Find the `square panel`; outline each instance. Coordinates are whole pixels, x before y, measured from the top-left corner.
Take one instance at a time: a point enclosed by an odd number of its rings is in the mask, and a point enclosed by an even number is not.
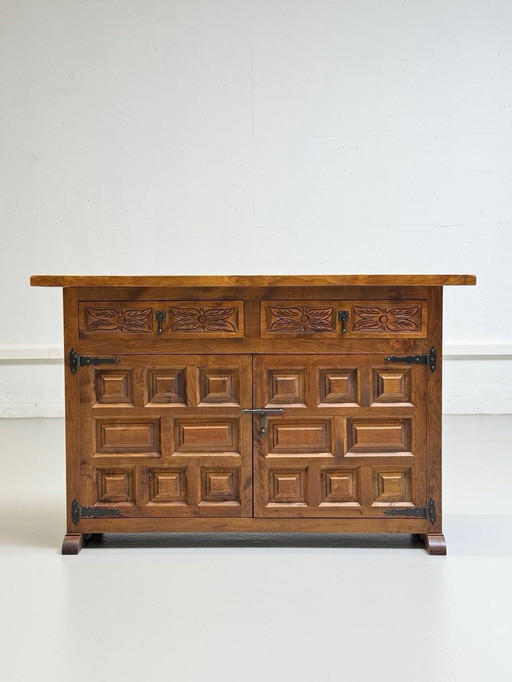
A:
[[[239,390],[238,368],[199,367],[199,380],[200,406],[217,405],[228,405],[236,406],[240,405]]]
[[[292,419],[280,420],[268,418],[269,448],[268,455],[304,455],[311,456],[317,455],[324,456],[332,454],[331,419],[316,420],[312,419]]]
[[[357,469],[328,469],[321,471],[321,489],[322,503],[357,503],[357,488],[358,482]]]
[[[393,418],[347,418],[347,456],[354,455],[392,455],[406,454],[411,455],[411,418]]]
[[[239,502],[239,468],[218,468],[202,467],[201,472],[201,503]]]
[[[95,370],[95,376],[94,380],[95,386],[96,400],[96,404],[134,406],[132,391],[133,386],[132,377],[132,370],[127,370],[102,369],[100,370]]]
[[[109,469],[97,468],[96,471],[97,503],[130,503],[134,504],[134,480],[132,468],[116,468]]]
[[[271,405],[306,406],[305,393],[305,368],[287,368],[280,369],[269,369],[267,377],[268,393],[268,400],[267,405]]]
[[[271,469],[269,472],[269,502],[272,504],[282,504],[307,505],[306,496],[306,469],[279,470]]]
[[[411,368],[372,368],[372,404],[393,404],[404,403],[411,406]]]
[[[155,404],[159,405],[166,404],[172,404],[173,406],[186,405],[186,372],[184,368],[171,369],[165,368],[153,368],[147,370],[147,378],[148,404]]]
[[[206,418],[176,419],[175,424],[175,437],[176,441],[175,448],[176,452],[182,453],[186,452],[197,453],[226,452],[239,452],[239,431],[237,418],[229,419],[225,418],[207,419]]]
[[[393,503],[403,503],[406,505],[412,505],[411,490],[411,468],[388,468],[384,470],[374,470],[372,480],[373,505],[378,506]]]
[[[186,473],[185,469],[148,469],[149,481],[149,504],[186,504],[187,499]]]
[[[107,418],[97,418],[96,423],[95,435],[96,439],[96,454],[120,455],[139,454],[156,456],[160,454],[160,418],[148,419]]]
[[[319,394],[319,406],[330,406],[336,404],[350,404],[357,405],[357,368],[335,368],[333,369],[323,368],[318,370]]]

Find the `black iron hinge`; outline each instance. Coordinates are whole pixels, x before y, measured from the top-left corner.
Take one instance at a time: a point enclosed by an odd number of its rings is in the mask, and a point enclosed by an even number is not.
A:
[[[409,507],[401,508],[393,507],[387,510],[383,513],[393,516],[403,516],[421,518],[427,518],[429,522],[433,524],[436,520],[436,508],[433,500],[429,499],[426,507]]]
[[[389,356],[385,359],[389,362],[395,362],[419,364],[426,364],[433,372],[437,366],[437,353],[435,348],[431,347],[429,353],[415,355],[399,356]]]
[[[74,524],[76,525],[81,518],[110,517],[117,517],[121,515],[121,511],[119,509],[107,507],[84,507],[80,505],[76,499],[73,499],[71,506],[71,518]]]
[[[115,364],[121,361],[117,358],[109,357],[105,358],[92,356],[87,356],[79,355],[73,347],[69,354],[69,366],[72,373],[75,373],[79,367],[84,366],[103,364]]]

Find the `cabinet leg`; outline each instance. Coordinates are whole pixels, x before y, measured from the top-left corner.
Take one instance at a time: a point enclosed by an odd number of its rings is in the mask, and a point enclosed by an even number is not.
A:
[[[84,535],[80,533],[74,533],[72,534],[67,534],[65,535],[62,547],[62,555],[74,555],[78,554],[84,545]]]
[[[425,547],[429,554],[434,555],[447,555],[447,550],[446,541],[443,534],[425,534],[421,536],[425,545]]]

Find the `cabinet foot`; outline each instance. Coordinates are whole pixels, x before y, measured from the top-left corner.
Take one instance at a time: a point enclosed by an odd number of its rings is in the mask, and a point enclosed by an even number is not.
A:
[[[421,535],[422,539],[429,554],[434,555],[447,555],[447,550],[446,541],[443,534],[425,534]]]
[[[80,533],[67,534],[65,535],[62,547],[62,555],[74,555],[78,554],[84,545],[84,535]]]

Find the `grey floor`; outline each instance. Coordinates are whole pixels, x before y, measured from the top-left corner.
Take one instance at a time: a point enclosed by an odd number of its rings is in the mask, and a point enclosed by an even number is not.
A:
[[[367,537],[311,537],[155,536],[108,537],[103,544],[91,544],[76,557],[59,554],[64,531],[64,426],[62,420],[0,420],[0,596],[0,682],[37,680],[57,682],[160,681],[315,680],[440,682],[512,681],[509,647],[512,640],[512,518],[509,503],[512,484],[512,416],[448,416],[444,418],[444,500],[448,557],[430,557],[411,536]]]

